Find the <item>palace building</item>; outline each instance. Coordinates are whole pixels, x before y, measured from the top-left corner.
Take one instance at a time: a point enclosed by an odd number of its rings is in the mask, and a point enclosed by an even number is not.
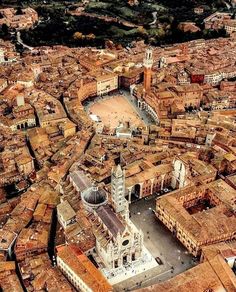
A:
[[[207,184],[195,185],[189,185],[162,197],[157,199],[156,204],[156,216],[188,250],[192,254],[196,256],[200,255],[203,247],[212,244],[218,243],[222,241],[236,239],[236,226],[235,213],[236,209],[235,202],[235,190],[223,180],[220,179]]]

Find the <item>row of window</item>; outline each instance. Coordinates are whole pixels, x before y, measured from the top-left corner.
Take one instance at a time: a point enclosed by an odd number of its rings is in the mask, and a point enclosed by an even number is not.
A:
[[[83,281],[78,277],[77,277],[68,269],[67,265],[63,264],[65,263],[59,259],[59,266],[64,274],[66,274],[66,276],[70,282],[71,282],[74,287],[79,288],[83,291],[87,291],[89,292],[92,290],[90,289],[89,289],[87,285],[85,285]]]

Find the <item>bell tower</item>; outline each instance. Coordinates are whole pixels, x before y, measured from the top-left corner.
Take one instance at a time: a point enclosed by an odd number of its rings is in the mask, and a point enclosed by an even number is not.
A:
[[[129,212],[129,209],[128,202],[125,198],[125,172],[122,170],[120,165],[119,165],[112,169],[111,178],[111,193],[112,205],[116,213],[121,213],[127,220]]]
[[[150,90],[151,86],[152,71],[153,61],[153,53],[151,48],[147,48],[145,54],[144,61],[143,59],[144,71],[144,88],[145,92],[148,92]]]

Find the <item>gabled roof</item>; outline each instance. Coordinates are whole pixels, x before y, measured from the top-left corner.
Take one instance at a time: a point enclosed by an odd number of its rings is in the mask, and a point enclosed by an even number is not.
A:
[[[125,228],[125,227],[116,214],[109,205],[103,205],[105,206],[100,206],[96,211],[96,212],[98,216],[106,226],[108,230],[112,233],[112,235],[116,237],[118,234],[118,233],[122,234],[124,232]]]

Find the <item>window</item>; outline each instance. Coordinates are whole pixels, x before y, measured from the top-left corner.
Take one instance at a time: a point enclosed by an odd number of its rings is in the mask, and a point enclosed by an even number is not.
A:
[[[123,256],[123,264],[126,264],[127,262],[127,255]]]
[[[124,246],[128,245],[129,241],[130,240],[124,240],[122,244]]]
[[[132,261],[135,261],[135,253],[133,253],[132,256]]]

